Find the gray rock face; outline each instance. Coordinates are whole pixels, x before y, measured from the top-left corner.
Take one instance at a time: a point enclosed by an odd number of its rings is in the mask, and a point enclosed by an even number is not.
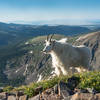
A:
[[[38,95],[33,97],[28,99],[29,100],[40,100],[40,96]]]
[[[8,96],[8,100],[16,100],[16,97],[14,96]]]
[[[20,100],[28,100],[28,99],[27,95],[22,95],[24,96],[20,96],[19,99]]]
[[[96,32],[95,32],[82,36],[78,38],[80,39],[76,39],[78,40],[73,44],[76,45],[84,45],[88,46],[91,50],[92,55],[91,60],[91,65],[93,70],[97,70],[100,69],[100,31]]]
[[[0,94],[0,100],[7,100],[7,93],[3,92],[1,93]]]

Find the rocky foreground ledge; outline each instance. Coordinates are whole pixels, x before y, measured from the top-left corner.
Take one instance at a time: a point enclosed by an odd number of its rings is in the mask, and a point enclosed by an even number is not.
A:
[[[94,93],[84,92],[85,91],[82,92],[81,90],[77,90],[79,91],[77,92],[72,95],[66,90],[64,89],[65,90],[61,90],[60,89],[61,93],[60,95],[56,93],[54,93],[53,89],[49,89],[47,90],[41,94],[39,94],[31,98],[28,98],[28,96],[23,94],[20,94],[21,92],[9,94],[10,93],[6,93],[4,92],[0,93],[0,100],[100,100],[100,93],[92,94]]]
[[[63,82],[64,81],[59,81],[59,84],[57,84],[53,87],[45,90],[46,91],[40,92],[42,91],[42,87],[37,87],[36,89],[37,93],[38,94],[32,97],[31,98],[26,95],[25,95],[23,91],[12,92],[8,93],[7,92],[3,92],[3,89],[0,89],[0,100],[100,100],[100,93],[99,93],[95,90],[90,88],[84,89],[79,89],[77,88],[78,82],[76,77],[72,77],[68,79],[67,83]]]

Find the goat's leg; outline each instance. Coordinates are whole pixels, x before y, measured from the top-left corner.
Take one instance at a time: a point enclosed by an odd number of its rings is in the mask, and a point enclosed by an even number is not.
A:
[[[67,75],[67,72],[63,66],[60,67],[60,68],[63,74],[63,75]]]
[[[55,72],[58,77],[60,74],[59,68],[57,67],[55,67]]]

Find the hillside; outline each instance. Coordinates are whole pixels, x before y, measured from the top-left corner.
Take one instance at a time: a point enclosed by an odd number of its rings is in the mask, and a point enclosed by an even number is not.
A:
[[[40,36],[38,37],[37,37],[30,39],[26,41],[20,42],[16,44],[5,47],[4,46],[1,50],[0,48],[0,69],[1,67],[0,74],[0,84],[1,86],[5,85],[9,85],[9,84],[14,86],[18,86],[22,84],[28,84],[31,82],[40,81],[41,79],[45,79],[50,76],[51,76],[53,68],[51,66],[51,57],[48,55],[42,55],[44,54],[40,51],[43,49],[44,40],[46,39],[46,36]],[[100,69],[99,57],[99,53],[100,47],[99,49],[100,41],[100,37],[99,39],[100,32],[93,32],[88,34],[76,36],[70,37],[68,37],[68,42],[73,44],[76,45],[84,44],[89,47],[91,48],[92,53],[93,57],[92,55],[91,69],[96,70]],[[64,35],[55,35],[54,38],[59,39],[65,37]]]
[[[60,25],[56,26],[40,25],[29,25],[13,24],[14,23],[8,24],[4,23],[0,23],[0,46],[10,45],[15,43],[15,44],[24,40],[26,40],[30,38],[36,37],[37,36],[46,35],[54,33],[66,35],[72,36],[73,35],[83,34],[91,31],[91,30],[85,27],[78,26],[74,26]]]
[[[0,52],[0,72],[1,70],[0,75],[1,73],[0,81],[1,85],[4,85],[4,83],[6,84],[10,84],[14,85],[14,86],[23,84],[27,84],[33,81],[37,81],[41,75],[44,79],[45,77],[45,76],[49,75],[51,72],[52,71],[50,65],[51,67],[51,62],[50,58],[49,60],[50,56],[44,56],[41,52],[43,48],[44,41],[46,38],[46,36],[43,36],[39,37],[41,36],[31,39],[27,40],[29,41],[24,41],[20,43],[15,44],[17,45],[12,45],[5,47],[1,49],[0,50],[1,54]],[[59,39],[64,37],[66,36],[60,35],[55,35],[54,38]],[[26,72],[26,68],[28,69]]]

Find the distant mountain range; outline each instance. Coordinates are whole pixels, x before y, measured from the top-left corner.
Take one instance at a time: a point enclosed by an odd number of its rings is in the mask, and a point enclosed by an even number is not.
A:
[[[91,31],[92,30],[87,27],[83,26],[76,26],[60,25],[56,26],[40,25],[31,25],[15,24],[12,23],[8,24],[4,23],[0,23],[0,46],[11,44],[17,43],[17,42],[29,39],[30,38],[38,36],[51,34],[53,33],[57,34],[61,34],[69,36],[81,34],[83,34]]]

